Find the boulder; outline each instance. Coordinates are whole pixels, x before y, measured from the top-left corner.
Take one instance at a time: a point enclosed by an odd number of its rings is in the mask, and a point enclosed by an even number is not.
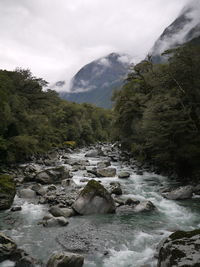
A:
[[[147,212],[155,210],[156,208],[152,202],[150,201],[146,201],[138,202],[140,201],[135,201],[135,204],[121,205],[117,208],[117,213],[122,214],[128,214],[142,212]],[[137,203],[139,202],[139,204],[136,204]]]
[[[97,168],[105,168],[109,166],[111,166],[111,162],[109,161],[104,161],[102,162],[98,162],[97,164]]]
[[[111,213],[115,212],[115,203],[110,194],[100,183],[94,180],[90,180],[81,192],[76,200],[72,206],[73,209],[79,214],[83,215],[87,214],[106,213]]]
[[[47,220],[45,220],[41,223],[43,223],[43,226],[48,227],[64,226],[66,226],[69,222],[65,217],[61,216],[59,217],[51,217]]]
[[[64,181],[63,179],[61,183],[62,187],[70,187],[68,186],[76,187],[76,186],[75,182],[71,179],[65,179]]]
[[[158,267],[179,266],[191,266],[195,267],[200,266],[200,230],[193,230],[195,231],[190,231],[186,232],[182,231],[178,231],[170,235],[164,242],[161,247],[159,251],[158,258]]]
[[[110,185],[109,192],[112,194],[118,195],[122,195],[122,191],[120,183],[116,182],[111,182]]]
[[[59,183],[63,180],[72,177],[68,169],[67,171],[64,166],[61,166],[59,167],[47,169],[38,173],[35,177],[35,180],[40,183],[43,184],[55,184]]]
[[[141,202],[137,205],[135,206],[134,211],[137,212],[141,212],[152,211],[156,209],[155,205],[150,201],[143,201]]]
[[[132,198],[127,198],[125,201],[125,205],[129,205],[129,206],[133,205],[137,205],[141,202],[139,200]]]
[[[114,177],[116,174],[116,168],[110,167],[108,168],[103,168],[97,169],[97,176],[102,177]]]
[[[34,184],[31,188],[32,190],[36,192],[36,194],[40,196],[44,196],[46,194],[46,190],[45,189],[41,184],[37,183],[38,184]]]
[[[67,208],[60,208],[57,206],[52,206],[49,210],[49,211],[54,217],[58,217],[62,216],[66,218],[66,217],[70,217],[75,215],[75,213],[73,209]]]
[[[124,172],[126,171],[118,173],[118,178],[125,179],[130,177],[130,173],[128,172]]]
[[[37,197],[36,196],[35,190],[34,192],[33,190],[29,188],[26,188],[24,189],[19,190],[19,197],[24,198],[29,198],[27,199],[33,198]]]
[[[7,175],[0,175],[0,210],[10,209],[8,208],[10,208],[12,204],[16,193],[16,189],[15,184],[11,176]]]
[[[7,260],[13,261],[15,265],[13,266],[20,267],[31,267],[38,266],[39,262],[31,257],[23,250],[22,249],[18,249],[16,244],[13,240],[2,233],[0,233],[0,263]]]
[[[99,151],[97,150],[92,150],[88,152],[85,154],[85,157],[98,157],[99,155]]]
[[[15,252],[17,248],[17,246],[14,241],[2,233],[0,233],[0,262],[2,262],[2,261],[10,259],[11,257]]]
[[[12,212],[21,211],[22,209],[22,207],[20,206],[14,206],[16,207],[12,207],[11,210]]]
[[[169,192],[163,193],[162,192],[162,196],[168,199],[174,200],[178,200],[189,199],[192,197],[193,191],[193,187],[191,186],[183,186],[181,187],[180,187],[176,189]]]
[[[84,257],[81,255],[76,254],[72,253],[64,252],[54,252],[53,254],[48,261],[47,266],[45,267],[82,267],[84,263]]]

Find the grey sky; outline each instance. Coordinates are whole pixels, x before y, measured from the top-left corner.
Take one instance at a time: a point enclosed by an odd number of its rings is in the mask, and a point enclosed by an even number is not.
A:
[[[143,58],[153,45],[155,41],[166,27],[174,20],[185,5],[190,0],[83,0],[0,0],[0,68],[3,69],[13,70],[17,67],[30,68],[34,75],[41,77],[52,83],[61,80],[69,81],[74,74],[84,65],[93,60],[112,52],[124,52],[130,54],[136,62]]]

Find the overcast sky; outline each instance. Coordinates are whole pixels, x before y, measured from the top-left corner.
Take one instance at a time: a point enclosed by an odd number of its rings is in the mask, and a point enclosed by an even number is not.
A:
[[[17,67],[28,68],[38,77],[42,77],[51,83],[61,80],[69,81],[76,72],[84,65],[95,59],[113,52],[129,53],[135,61],[144,58],[153,45],[155,41],[166,27],[176,18],[182,9],[191,0],[0,0],[0,68],[3,69],[13,70]]]

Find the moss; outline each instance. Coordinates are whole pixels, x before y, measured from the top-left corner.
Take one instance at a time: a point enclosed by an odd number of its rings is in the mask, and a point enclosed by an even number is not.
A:
[[[169,237],[171,240],[175,240],[185,238],[191,238],[196,235],[200,235],[200,229],[196,229],[198,230],[189,231],[185,232],[187,231],[178,231],[170,235]]]
[[[15,193],[15,184],[12,177],[8,175],[0,175],[0,193]]]
[[[89,195],[92,191],[92,193],[95,192],[97,196],[98,195],[104,197],[108,194],[107,190],[98,182],[97,181],[92,179],[93,180],[90,180],[81,192],[81,195]]]

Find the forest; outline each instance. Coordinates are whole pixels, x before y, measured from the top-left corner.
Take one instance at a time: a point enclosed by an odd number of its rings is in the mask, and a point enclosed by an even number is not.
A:
[[[124,84],[122,90],[117,91],[114,96],[115,104],[115,130],[114,135],[122,144],[123,148],[130,151],[137,160],[142,163],[147,163],[154,167],[155,171],[171,175],[175,175],[185,180],[189,179],[198,180],[200,176],[200,166],[199,162],[200,156],[200,48],[199,43],[195,44],[188,44],[172,50],[166,51],[163,55],[169,59],[161,64],[153,64],[151,56],[133,67]]]
[[[33,76],[30,70],[17,69],[13,71],[0,70],[0,112],[1,116],[0,125],[0,164],[9,164],[29,159],[31,155],[44,153],[53,148],[57,147],[61,148],[71,141],[78,146],[91,144],[97,141],[102,141],[109,140],[111,119],[112,117],[111,111],[106,110],[87,104],[77,104],[60,99],[57,93],[50,89],[42,89],[47,88],[47,82],[42,79]]]

